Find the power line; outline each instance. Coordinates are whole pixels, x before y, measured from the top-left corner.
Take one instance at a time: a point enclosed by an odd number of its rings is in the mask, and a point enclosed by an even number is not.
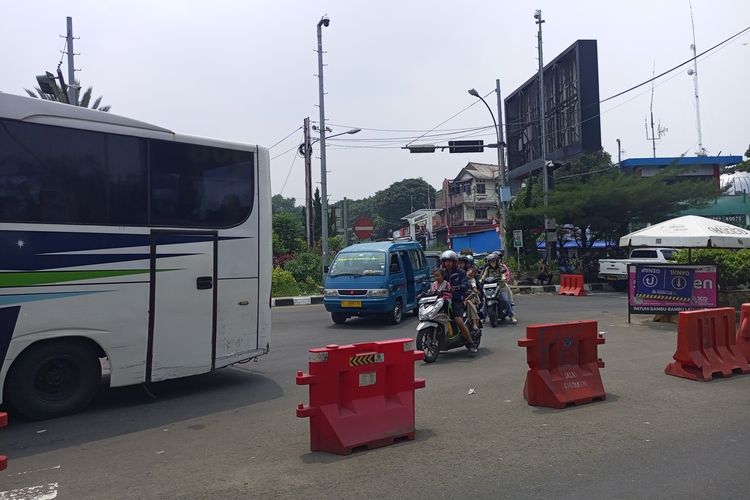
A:
[[[294,145],[294,146],[277,155],[270,158],[270,160],[273,160],[282,156],[288,153],[293,150],[297,150],[299,147],[299,145]]]
[[[296,132],[300,130],[302,127],[300,126],[291,132],[286,136],[282,139],[278,141],[268,148],[270,150],[286,140]]]
[[[701,56],[717,48],[735,38],[750,30],[750,26],[749,26],[706,50],[696,56],[692,57],[681,63],[645,81],[623,91],[601,100],[600,103],[613,99],[647,84],[667,74],[672,72],[689,63]]]
[[[465,107],[450,117],[418,137],[405,145],[407,146],[425,136],[428,133],[433,131],[444,124],[461,114],[473,106],[476,105],[479,100],[476,100],[469,105]],[[493,89],[482,97],[486,97],[495,91]]]
[[[289,178],[294,165],[298,156],[299,155],[295,154],[292,161],[289,169],[284,182],[280,191],[279,194],[283,194],[286,185]]]

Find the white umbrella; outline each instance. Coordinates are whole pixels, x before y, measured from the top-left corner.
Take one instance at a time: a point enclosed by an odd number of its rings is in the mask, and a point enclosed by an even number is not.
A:
[[[631,233],[620,238],[619,244],[621,247],[628,246],[635,246],[689,248],[750,248],[750,231],[733,225],[700,216],[688,215],[665,221]]]

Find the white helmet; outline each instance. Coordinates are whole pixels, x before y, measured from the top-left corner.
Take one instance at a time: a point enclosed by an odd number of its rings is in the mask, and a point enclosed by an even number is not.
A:
[[[458,259],[457,253],[452,250],[447,250],[442,253],[440,258],[441,262],[445,260],[450,260],[455,261],[459,260]]]

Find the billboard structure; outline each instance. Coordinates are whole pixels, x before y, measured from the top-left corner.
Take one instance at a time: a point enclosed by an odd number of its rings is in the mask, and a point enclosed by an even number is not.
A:
[[[562,162],[581,154],[601,150],[601,137],[599,97],[597,40],[578,40],[543,68],[545,107],[546,151],[545,159],[549,161]],[[541,150],[538,76],[533,76],[505,99],[505,109],[509,178],[517,183],[533,171],[541,168]]]

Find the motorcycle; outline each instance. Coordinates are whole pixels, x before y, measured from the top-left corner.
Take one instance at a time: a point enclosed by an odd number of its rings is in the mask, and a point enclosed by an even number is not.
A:
[[[501,294],[505,293],[504,290],[505,286],[501,287],[501,280],[494,277],[488,277],[482,284],[486,314],[492,327],[496,327],[498,323],[512,316],[511,312],[508,307],[507,300],[501,300]]]
[[[438,295],[423,296],[419,301],[419,323],[417,327],[416,349],[424,351],[424,361],[430,364],[438,359],[440,352],[458,348],[463,346],[467,347],[458,327],[449,314],[450,301]],[[479,329],[470,333],[473,343],[478,348],[481,342],[482,326],[480,321]],[[463,316],[465,322],[469,321],[465,312]]]

